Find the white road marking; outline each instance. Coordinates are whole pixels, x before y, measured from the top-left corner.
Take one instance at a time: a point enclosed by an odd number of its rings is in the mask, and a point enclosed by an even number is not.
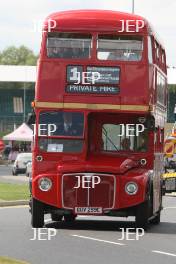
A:
[[[51,219],[46,219],[45,222],[49,222],[53,220]],[[79,217],[82,218],[88,217],[87,216],[78,216],[78,221],[79,219]]]
[[[176,257],[176,254],[174,254],[166,252],[154,250],[151,252],[155,253],[167,255],[171,256]]]
[[[78,218],[89,218],[91,216],[89,215],[78,215]]]
[[[14,209],[23,208],[29,208],[29,206],[27,205],[22,205],[18,206],[6,206],[0,207],[0,211],[2,209],[7,209],[16,208]]]
[[[51,219],[47,219],[45,220],[46,224],[47,222],[51,222],[53,220]]]
[[[71,235],[71,236],[85,239],[92,240],[96,241],[101,242],[112,244],[123,246],[126,244],[124,244],[115,242],[106,240],[104,240],[96,238],[84,236],[76,235]]]
[[[176,209],[176,207],[164,207],[163,209],[165,210],[166,209]]]

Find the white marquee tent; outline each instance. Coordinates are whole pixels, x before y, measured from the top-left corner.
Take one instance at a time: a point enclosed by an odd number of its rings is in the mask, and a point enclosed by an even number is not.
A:
[[[32,141],[33,137],[33,133],[32,129],[31,129],[24,123],[14,131],[11,133],[3,137],[3,140],[14,141]]]

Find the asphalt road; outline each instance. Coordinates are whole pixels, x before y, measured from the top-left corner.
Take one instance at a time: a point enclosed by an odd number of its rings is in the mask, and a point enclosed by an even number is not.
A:
[[[30,215],[27,208],[22,207],[10,208],[0,208],[0,255],[25,260],[32,264],[96,264],[145,264],[153,263],[168,264],[176,264],[176,197],[164,197],[164,209],[162,213],[161,224],[157,226],[153,226],[142,236],[137,240],[119,240],[122,234],[120,228],[134,228],[133,218],[127,220],[129,222],[122,222],[126,219],[119,218],[97,217],[79,217],[74,224],[70,224],[63,222],[51,222],[48,215],[46,219],[46,226],[48,229],[39,229],[43,233],[37,238],[44,239],[48,238],[46,232],[50,230],[53,235],[56,231],[56,236],[52,236],[50,240],[32,240],[34,232],[30,225]],[[135,235],[131,234],[128,238],[135,239]]]
[[[3,176],[13,175],[12,174],[12,165],[0,165],[0,177]]]
[[[15,183],[19,184],[28,183],[28,176],[27,178],[25,174],[20,174],[17,176],[13,176],[12,173],[12,165],[0,165],[0,182]]]

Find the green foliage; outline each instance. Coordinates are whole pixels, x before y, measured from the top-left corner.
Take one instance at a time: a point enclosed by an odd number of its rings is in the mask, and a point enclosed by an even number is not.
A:
[[[167,117],[167,122],[172,123],[176,122],[175,121],[174,113],[174,109],[176,102],[176,85],[168,85],[168,108],[167,115],[168,119]]]
[[[34,83],[30,83],[29,81],[29,83],[25,83],[25,85],[23,82],[0,82],[0,89],[7,89],[5,90],[9,89],[7,90],[15,89],[13,90],[22,89],[24,88],[24,84],[26,89],[34,89],[35,84]]]
[[[176,85],[174,84],[170,85],[172,84],[168,85],[168,91],[171,93],[176,93]]]
[[[32,50],[29,49],[23,45],[18,48],[14,46],[11,46],[3,50],[0,54],[0,64],[3,65],[36,65],[37,63],[38,56],[35,55]]]
[[[0,132],[0,139],[3,139],[1,138],[7,134],[7,131],[3,132]]]

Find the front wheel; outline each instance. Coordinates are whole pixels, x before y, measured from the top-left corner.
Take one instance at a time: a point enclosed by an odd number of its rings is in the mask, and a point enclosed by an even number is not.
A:
[[[153,224],[157,225],[158,224],[160,223],[160,217],[161,213],[159,211],[156,216],[152,219],[151,219],[150,223]]]
[[[12,174],[13,176],[17,176],[18,174],[16,170],[14,170],[16,171],[12,170]]]
[[[72,215],[74,214],[70,215],[64,215],[64,220],[67,222],[72,222],[76,219],[76,215]]]
[[[59,215],[55,213],[51,213],[51,217],[52,221],[57,221],[55,222],[59,221],[62,221],[63,216],[61,215]]]
[[[31,204],[31,208],[32,206],[31,211],[32,215],[31,216],[31,224],[33,228],[42,228],[44,225],[44,208],[43,204],[39,201],[33,198],[32,197]]]
[[[149,200],[148,200],[143,203],[139,205],[136,211],[136,227],[139,228],[144,228],[142,229],[146,230],[148,229],[149,221]]]

